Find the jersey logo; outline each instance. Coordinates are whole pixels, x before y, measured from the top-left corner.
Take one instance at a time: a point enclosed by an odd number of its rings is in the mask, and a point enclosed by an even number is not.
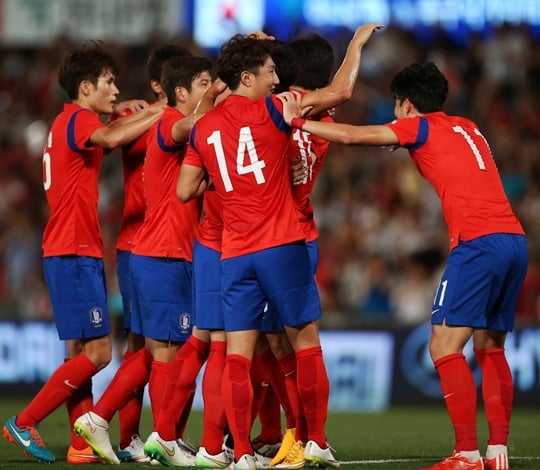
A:
[[[179,322],[179,327],[182,332],[186,332],[190,327],[191,323],[190,314],[186,312],[185,312],[180,315]]]
[[[96,328],[103,326],[103,312],[101,308],[97,307],[93,307],[89,312],[90,321],[94,326]]]

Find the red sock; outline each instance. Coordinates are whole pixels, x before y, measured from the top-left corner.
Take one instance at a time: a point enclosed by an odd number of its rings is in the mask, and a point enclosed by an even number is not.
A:
[[[183,438],[185,430],[187,426],[188,421],[191,414],[192,405],[193,403],[196,391],[196,383],[194,383],[191,391],[187,401],[185,405],[182,410],[180,417],[176,425],[176,438]]]
[[[69,420],[71,433],[70,446],[77,450],[85,449],[88,445],[85,440],[74,431],[74,424],[75,420],[85,413],[93,409],[92,377],[82,384],[65,402]],[[66,362],[70,360],[71,359],[67,359]]]
[[[173,440],[178,437],[176,427],[176,425],[179,421],[183,410],[188,403],[190,398],[193,394],[195,381],[198,374],[208,355],[209,343],[201,340],[193,336],[191,336],[182,346],[177,353],[170,366],[168,379],[157,421],[156,420],[154,428],[164,440]],[[185,423],[187,423],[187,417],[184,417]]]
[[[226,419],[221,390],[222,376],[225,365],[226,345],[226,341],[211,341],[210,352],[203,377],[202,386],[202,392],[204,405],[203,416],[203,432],[201,440],[201,446],[205,448],[210,454],[215,455],[221,452],[224,435],[224,431],[226,424]]]
[[[273,444],[281,441],[282,436],[281,427],[281,412],[280,403],[271,385],[265,387],[264,399],[259,410],[260,432],[259,437],[263,442]]]
[[[112,380],[95,406],[93,411],[108,422],[110,422],[115,412],[125,406],[138,390],[143,388],[148,381],[151,356],[144,347],[126,360],[123,361]]]
[[[250,374],[253,391],[252,423],[258,416],[267,388],[266,384],[269,382],[269,375],[264,363],[263,354],[254,353],[252,360]]]
[[[170,364],[165,362],[153,360],[151,367],[151,370],[148,384],[149,386],[149,394],[153,418],[153,422],[157,423],[158,418],[168,380]]]
[[[306,443],[308,439],[308,431],[304,411],[300,401],[298,390],[297,375],[297,359],[295,353],[292,352],[280,358],[278,362],[282,371],[284,382],[292,411],[294,416],[295,425],[291,427],[296,428],[295,439]]]
[[[270,380],[271,386],[284,412],[286,420],[286,429],[295,428],[296,427],[296,419],[290,402],[285,383],[285,376],[275,356],[274,357],[273,353],[267,364],[270,375]],[[303,410],[301,410],[302,415],[303,417]],[[280,416],[280,424],[281,422],[281,414]],[[296,374],[294,378],[296,380]],[[305,418],[303,420],[305,423]]]
[[[482,370],[483,379],[482,382],[482,391],[484,406],[488,423],[489,431],[488,445],[507,445],[510,421],[512,412],[513,392],[513,381],[510,369],[504,353],[504,348],[488,349],[475,349],[474,350],[478,362]]]
[[[250,375],[251,361],[247,358],[243,356],[235,354],[227,354],[222,380],[222,388],[223,400],[229,426],[231,432],[233,436],[235,449],[234,448],[236,462],[244,454],[252,455],[253,451],[250,440],[251,420],[251,414],[253,399],[253,390],[251,384]]]
[[[477,395],[475,383],[470,369],[463,354],[456,353],[445,356],[437,360],[434,364],[439,374],[440,378],[441,386],[448,411],[454,430],[456,443],[455,448],[456,451],[472,451],[478,449],[476,425]]]
[[[124,356],[124,362],[136,354],[140,354],[138,361],[144,362],[146,367],[145,384],[134,391],[133,395],[129,400],[119,411],[120,448],[125,448],[130,444],[133,436],[139,434],[140,419],[141,415],[144,392],[144,387],[148,381],[152,358],[151,354],[145,347],[135,353],[127,351]],[[138,352],[143,350],[143,353]]]
[[[81,353],[72,359],[59,366],[26,408],[18,414],[16,422],[18,426],[34,426],[40,422],[55,410],[71,396],[93,376],[97,373],[97,368],[87,356]]]
[[[329,393],[329,382],[324,361],[321,346],[302,349],[296,353],[297,365],[297,384],[300,401],[303,407],[308,429],[308,439],[314,441],[323,449],[328,447],[325,431],[325,425],[327,417]]]

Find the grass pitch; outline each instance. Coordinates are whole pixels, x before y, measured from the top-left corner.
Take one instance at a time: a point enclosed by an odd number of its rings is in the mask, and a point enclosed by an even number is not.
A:
[[[332,413],[327,419],[327,438],[336,451],[336,457],[341,461],[343,470],[417,469],[434,463],[451,454],[453,446],[453,432],[442,401],[439,407],[398,407],[378,414]],[[540,409],[530,409],[516,408],[514,412],[511,428],[509,451],[512,470],[540,469]],[[95,469],[96,465],[67,465],[65,457],[69,441],[69,433],[66,409],[62,407],[40,424],[40,432],[48,448],[58,458],[53,468],[59,470],[90,467]],[[25,470],[42,468],[46,464],[36,462],[24,456],[18,448],[4,439],[0,439],[0,469],[10,469]],[[0,404],[0,424],[4,422],[27,404],[27,400],[1,399]],[[198,445],[201,433],[202,421],[202,412],[194,411],[191,417],[185,435],[193,444]],[[478,417],[479,441],[483,453],[487,437],[487,429],[484,416],[481,412]],[[150,409],[144,409],[141,425],[141,432],[143,440],[152,429]],[[111,424],[111,439],[114,446],[118,441],[118,428],[116,417]],[[122,463],[123,468],[157,468],[148,464],[132,463]]]

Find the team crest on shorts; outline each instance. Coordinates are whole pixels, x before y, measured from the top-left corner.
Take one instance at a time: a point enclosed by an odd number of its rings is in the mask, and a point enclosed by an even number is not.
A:
[[[182,332],[186,332],[190,328],[191,322],[190,314],[186,312],[180,314],[179,323],[179,327]]]
[[[97,307],[94,307],[89,310],[90,321],[94,326],[96,328],[100,328],[103,324],[103,312],[101,308]]]

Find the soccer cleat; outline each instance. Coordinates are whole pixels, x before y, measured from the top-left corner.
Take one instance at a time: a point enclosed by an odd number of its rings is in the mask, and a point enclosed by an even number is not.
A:
[[[250,441],[255,452],[255,456],[259,462],[260,462],[264,465],[268,465],[272,459],[278,452],[281,446],[281,440],[273,444],[263,442],[258,435],[257,437]]]
[[[434,465],[429,467],[425,467],[420,470],[484,470],[483,460],[481,459],[475,462],[470,462],[467,458],[463,456],[458,452],[454,451],[453,455]]]
[[[282,462],[286,457],[295,442],[295,438],[296,428],[290,428],[286,430],[282,440],[281,445],[278,451],[273,458],[269,461],[269,466],[273,467]]]
[[[485,458],[484,465],[484,470],[510,470],[509,462],[507,454],[500,454],[495,457],[491,459]]]
[[[144,454],[144,443],[138,435],[134,434],[129,445],[124,448],[119,448],[116,454],[119,460],[127,462],[131,461],[132,462],[145,463],[150,461],[150,458]]]
[[[340,464],[338,460],[334,456],[332,453],[333,449],[329,446],[325,449],[320,448],[318,444],[315,441],[311,440],[306,443],[304,454],[304,458],[306,462],[313,464],[320,467],[326,467],[339,468]]]
[[[96,414],[90,411],[84,414],[77,419],[74,424],[74,429],[77,434],[84,438],[87,443],[104,463],[113,464],[120,464],[120,461],[113,449],[110,440],[108,430],[108,422]]]
[[[222,445],[222,449],[227,455],[231,462],[234,461],[234,443],[231,434],[227,434],[224,436],[224,440]]]
[[[152,432],[148,438],[144,445],[144,451],[145,455],[152,459],[159,461],[162,465],[169,466],[195,466],[195,457],[185,450],[180,448],[176,440],[167,441],[162,439],[157,432]]]
[[[193,446],[189,440],[184,440],[181,438],[176,439],[176,440],[179,447],[186,452],[194,456],[196,455],[198,450],[197,448]]]
[[[240,457],[240,459],[236,462],[233,460],[227,468],[231,470],[254,470],[258,469],[263,468],[262,464],[256,459],[254,455],[245,454]]]
[[[201,468],[225,468],[229,466],[232,461],[227,452],[224,450],[220,453],[215,455],[209,454],[204,447],[200,447],[196,454],[195,459],[195,466]]]
[[[67,453],[66,462],[69,464],[96,464],[101,463],[101,459],[95,454],[90,446],[85,447],[85,448],[80,450],[76,449],[72,446],[70,446]]]
[[[295,441],[288,453],[281,463],[275,465],[275,468],[286,469],[296,469],[303,468],[305,464],[304,455],[305,448],[305,444],[301,441]]]
[[[38,431],[39,425],[27,427],[19,427],[16,423],[16,416],[12,416],[5,424],[3,428],[3,435],[8,441],[18,446],[23,452],[27,456],[36,458],[37,460],[52,463],[56,460],[54,456],[46,447]]]

